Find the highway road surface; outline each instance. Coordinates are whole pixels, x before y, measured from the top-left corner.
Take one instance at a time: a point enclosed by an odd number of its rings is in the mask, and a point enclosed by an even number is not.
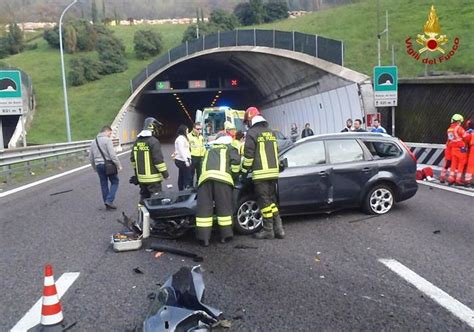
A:
[[[246,236],[237,236],[232,242],[223,245],[214,241],[208,249],[198,246],[191,235],[177,241],[153,239],[159,243],[196,252],[204,257],[202,265],[206,287],[205,302],[223,311],[226,318],[232,321],[231,331],[404,330],[445,330],[468,331],[474,328],[474,201],[472,197],[422,185],[414,198],[398,205],[386,216],[370,217],[357,210],[353,210],[321,215],[284,219],[287,235],[284,240],[258,241]],[[131,172],[127,153],[121,157],[124,167],[116,202],[118,211],[106,211],[100,199],[98,176],[88,168],[4,197],[0,199],[0,264],[2,293],[0,297],[0,330],[5,331],[35,318],[27,313],[41,297],[44,264],[53,264],[55,278],[67,279],[65,273],[76,273],[61,299],[66,324],[75,324],[68,331],[133,331],[141,326],[151,300],[146,297],[182,266],[191,266],[198,264],[189,259],[167,253],[156,259],[153,253],[144,250],[120,253],[113,252],[110,243],[110,235],[122,229],[116,221],[123,211],[135,217],[139,188],[128,183]],[[171,177],[166,183],[177,184],[176,167],[168,160]],[[170,156],[172,145],[165,145],[166,156]],[[144,274],[134,273],[137,266]],[[238,249],[242,245],[253,248]]]

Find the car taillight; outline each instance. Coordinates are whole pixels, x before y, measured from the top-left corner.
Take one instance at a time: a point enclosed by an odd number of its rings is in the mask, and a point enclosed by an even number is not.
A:
[[[401,140],[399,139],[400,142],[405,148],[414,161],[417,163],[417,159],[415,155],[411,152],[410,148]]]

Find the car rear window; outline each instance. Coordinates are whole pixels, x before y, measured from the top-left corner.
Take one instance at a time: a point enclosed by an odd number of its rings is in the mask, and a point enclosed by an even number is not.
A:
[[[362,148],[356,140],[348,139],[342,140],[326,140],[330,162],[334,164],[339,163],[351,162],[364,160],[364,154]]]
[[[395,143],[389,142],[364,141],[364,143],[374,158],[379,159],[394,158],[399,156],[403,153]]]
[[[321,141],[308,141],[303,143],[296,146],[284,154],[283,157],[287,159],[288,163],[288,167],[293,167],[312,166],[321,164],[325,164],[325,152],[324,143]]]

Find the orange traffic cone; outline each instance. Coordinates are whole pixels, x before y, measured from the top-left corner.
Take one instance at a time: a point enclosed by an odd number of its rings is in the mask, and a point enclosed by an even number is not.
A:
[[[57,292],[53,274],[53,270],[51,265],[45,265],[45,274],[43,294],[41,316],[41,326],[50,326],[58,324],[63,321],[63,316],[62,309]]]

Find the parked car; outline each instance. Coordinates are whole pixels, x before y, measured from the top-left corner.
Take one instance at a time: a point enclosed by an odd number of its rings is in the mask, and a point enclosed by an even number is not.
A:
[[[418,187],[416,180],[416,159],[403,142],[386,134],[357,132],[332,134],[313,136],[302,139],[280,152],[281,173],[277,185],[277,196],[281,216],[304,215],[356,207],[361,207],[366,213],[382,215],[390,211],[395,203],[411,198],[416,194]],[[153,227],[159,233],[169,233],[171,237],[177,237],[193,226],[196,204],[196,190],[178,192],[163,192],[151,199],[145,200],[145,204],[155,222]],[[237,185],[234,195],[236,209],[234,223],[236,231],[243,234],[251,234],[261,227],[262,217],[257,203],[252,181],[248,179]]]
[[[340,133],[314,136],[300,140],[291,147],[280,152],[280,161],[282,168],[278,182],[277,192],[281,216],[309,214],[355,207],[361,207],[366,213],[382,215],[390,211],[396,202],[400,202],[414,196],[418,188],[416,180],[416,159],[403,142],[386,134],[372,133]],[[239,189],[235,226],[237,230],[245,234],[254,232],[261,224],[261,214],[257,205],[252,182],[248,182]]]

